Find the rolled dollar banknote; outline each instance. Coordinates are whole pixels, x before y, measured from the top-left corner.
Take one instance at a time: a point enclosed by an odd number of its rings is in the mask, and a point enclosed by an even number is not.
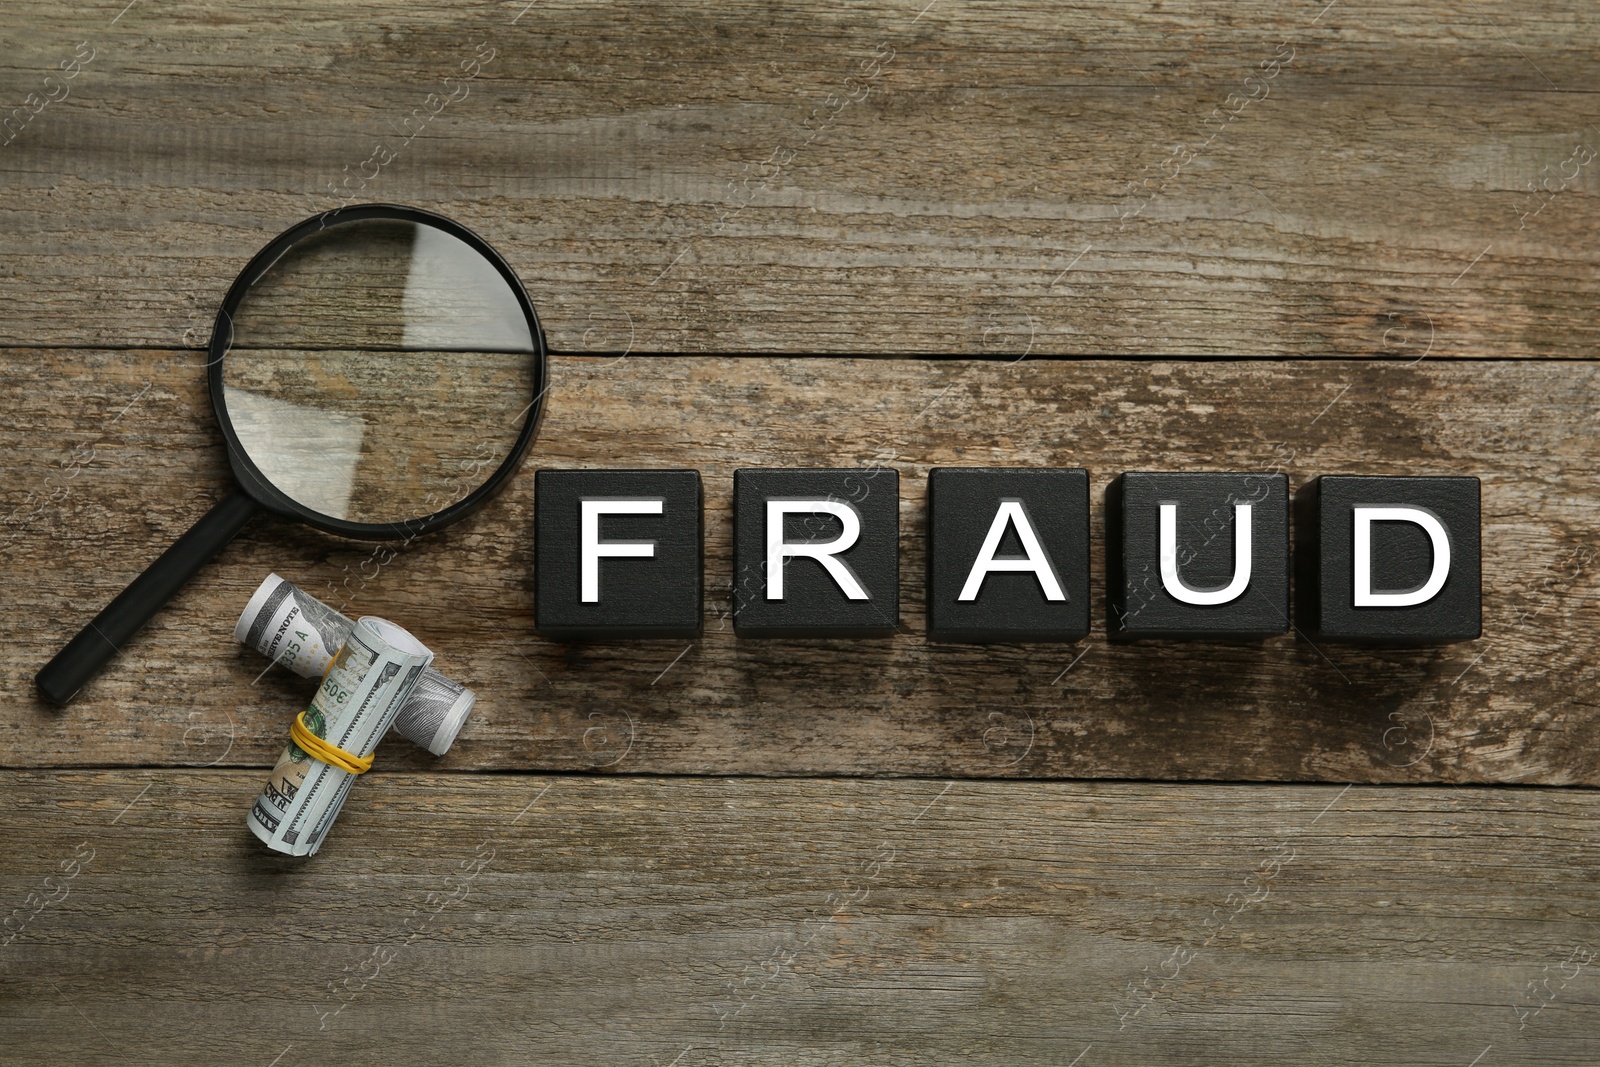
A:
[[[432,660],[433,653],[402,628],[378,617],[364,616],[356,621],[306,711],[297,717],[290,741],[274,767],[263,791],[247,814],[247,826],[272,850],[298,856],[317,852],[357,776],[371,766],[371,754]]]
[[[351,631],[352,623],[349,618],[273,572],[260,584],[239,618],[234,631],[236,639],[304,677],[320,679]],[[411,695],[401,707],[393,725],[398,733],[436,755],[444,756],[458,736],[476,700],[476,693],[430,668],[425,671]]]

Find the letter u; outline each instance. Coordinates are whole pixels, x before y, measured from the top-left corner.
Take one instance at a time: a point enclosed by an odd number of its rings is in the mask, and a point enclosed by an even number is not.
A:
[[[1199,606],[1215,606],[1229,603],[1239,598],[1248,586],[1251,572],[1251,535],[1252,505],[1247,503],[1237,503],[1234,508],[1235,542],[1235,560],[1233,577],[1225,587],[1212,590],[1201,590],[1188,586],[1179,575],[1177,544],[1177,503],[1160,503],[1159,556],[1161,576],[1164,588],[1169,594],[1182,603]]]

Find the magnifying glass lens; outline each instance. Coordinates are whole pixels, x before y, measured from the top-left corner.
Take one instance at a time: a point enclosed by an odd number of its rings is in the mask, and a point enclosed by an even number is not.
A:
[[[423,222],[379,218],[345,222],[306,234],[252,281],[233,315],[222,372],[222,415],[233,431],[239,450],[265,480],[290,499],[325,518],[356,523],[399,523],[437,513],[475,492],[515,448],[526,419],[534,416],[540,364],[527,316],[511,286],[493,263],[464,240]]]

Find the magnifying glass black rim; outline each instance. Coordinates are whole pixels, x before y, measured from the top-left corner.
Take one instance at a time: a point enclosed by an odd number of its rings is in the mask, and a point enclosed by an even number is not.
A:
[[[328,532],[358,539],[379,540],[419,536],[447,526],[475,510],[507,483],[532,445],[543,409],[547,371],[547,348],[540,323],[521,281],[504,259],[484,240],[468,228],[440,214],[409,206],[373,203],[335,209],[307,219],[282,232],[255,255],[236,278],[220,305],[209,347],[208,375],[210,396],[235,475],[245,491],[262,506]],[[461,240],[491,263],[514,293],[529,326],[534,348],[534,394],[522,429],[509,455],[477,489],[441,510],[425,516],[392,522],[357,522],[329,517],[291,498],[274,486],[251,460],[229,418],[224,399],[223,362],[231,345],[235,314],[247,291],[298,241],[309,234],[343,224],[375,219],[401,221],[430,226]]]

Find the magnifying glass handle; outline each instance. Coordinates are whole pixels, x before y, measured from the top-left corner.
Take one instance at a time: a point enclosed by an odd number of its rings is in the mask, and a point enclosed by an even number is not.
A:
[[[200,519],[68,643],[34,678],[41,694],[52,703],[63,706],[120,650],[122,646],[210,560],[236,536],[260,506],[242,490],[236,490]]]

